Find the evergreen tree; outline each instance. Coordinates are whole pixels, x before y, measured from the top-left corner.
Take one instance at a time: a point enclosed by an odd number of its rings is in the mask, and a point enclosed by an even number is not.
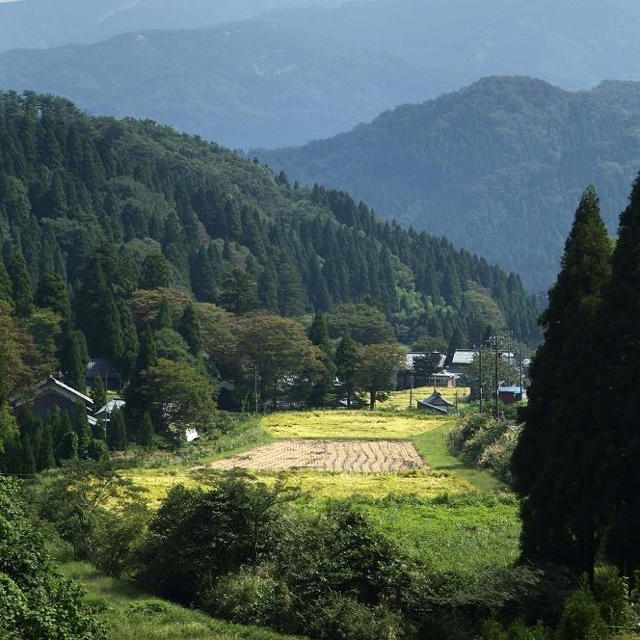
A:
[[[105,406],[107,402],[107,398],[105,386],[101,376],[97,376],[94,380],[92,391],[91,395],[94,402],[94,406],[96,411],[100,410],[101,408]]]
[[[159,306],[154,325],[155,329],[159,330],[164,329],[173,329],[173,320],[169,303],[167,298],[162,298]]]
[[[152,422],[151,417],[149,412],[145,412],[142,417],[142,420],[140,430],[140,443],[145,449],[149,449],[153,442],[153,437],[155,433]]]
[[[67,330],[62,339],[62,344],[60,352],[60,365],[64,377],[65,383],[83,393],[86,388],[86,370],[89,358],[86,342],[83,332],[76,330]]]
[[[312,323],[308,331],[308,336],[312,343],[320,349],[321,355],[322,371],[319,380],[315,383],[311,402],[317,406],[324,406],[327,402],[327,397],[333,389],[336,375],[336,367],[334,351],[330,340],[324,315],[318,311],[315,315]]]
[[[19,253],[15,252],[12,258],[9,269],[9,273],[12,283],[13,299],[16,313],[20,316],[25,317],[30,316],[33,308],[33,295],[31,279],[27,265],[23,256]]]
[[[598,444],[601,471],[594,480],[603,488],[604,502],[612,507],[612,523],[608,536],[608,551],[611,558],[619,567],[622,573],[633,581],[635,572],[640,569],[640,548],[637,543],[640,532],[640,475],[637,470],[640,453],[640,429],[637,422],[640,411],[640,374],[636,359],[640,354],[640,173],[633,186],[628,206],[621,214],[617,241],[612,258],[612,276],[605,295],[605,302],[602,313],[600,334],[595,338],[602,353],[606,353],[608,365],[600,378],[601,403],[596,414],[600,437]],[[603,405],[612,398],[620,399],[613,411],[607,411]]]
[[[49,424],[43,424],[42,436],[37,455],[37,461],[38,469],[41,470],[52,468],[56,466],[53,443],[53,437],[51,428]]]
[[[56,312],[64,319],[68,319],[70,308],[66,287],[63,279],[55,273],[48,272],[39,281],[36,293],[35,300],[38,307],[45,308],[49,308]]]
[[[525,426],[512,461],[517,490],[522,499],[522,554],[529,560],[561,564],[593,576],[595,556],[606,523],[598,488],[601,451],[593,413],[597,405],[598,387],[593,375],[602,365],[602,348],[593,341],[604,288],[610,277],[610,242],[601,216],[596,191],[590,187],[583,194],[562,258],[560,274],[549,295],[549,306],[540,320],[544,330],[544,341],[533,361]]]
[[[255,309],[258,305],[255,283],[246,271],[238,268],[234,268],[225,279],[222,293],[220,299],[221,305],[228,310],[237,315],[241,315]]]
[[[109,448],[113,451],[124,451],[127,447],[127,432],[125,424],[125,419],[122,411],[116,409],[111,412],[107,430],[107,441]]]
[[[186,306],[180,319],[178,327],[179,332],[185,340],[188,345],[191,352],[194,356],[198,355],[202,348],[202,342],[201,329],[196,310],[193,304],[189,302]]]
[[[86,408],[83,402],[77,402],[72,420],[73,430],[78,437],[78,455],[83,459],[88,459],[88,453],[89,445],[93,437],[87,417],[87,413]]]
[[[65,433],[59,445],[56,450],[56,457],[59,462],[78,459],[78,437],[76,433],[71,431]]]
[[[352,339],[350,335],[346,333],[343,337],[337,347],[335,359],[337,375],[341,383],[345,393],[347,401],[347,406],[350,407],[355,387],[355,378],[359,360],[358,350],[356,342]]]
[[[169,288],[171,279],[169,265],[164,257],[161,253],[151,253],[145,258],[142,266],[142,270],[139,283],[139,287],[143,289]]]
[[[0,300],[11,302],[13,298],[13,288],[12,283],[6,268],[1,253],[0,255]]]

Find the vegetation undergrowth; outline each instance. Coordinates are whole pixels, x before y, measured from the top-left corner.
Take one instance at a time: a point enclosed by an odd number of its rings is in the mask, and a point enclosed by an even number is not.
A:
[[[107,640],[213,640],[292,640],[292,636],[286,636],[257,627],[243,626],[214,619],[203,613],[177,605],[142,592],[126,582],[105,576],[86,563],[69,562],[59,565],[60,571],[68,578],[82,585],[86,591],[85,601],[96,611],[98,618],[107,625]]]

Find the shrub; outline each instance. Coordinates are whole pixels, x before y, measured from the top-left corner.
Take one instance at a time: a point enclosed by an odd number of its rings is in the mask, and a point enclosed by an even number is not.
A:
[[[583,584],[565,601],[557,633],[557,640],[600,640],[609,636],[608,629],[592,592]]]

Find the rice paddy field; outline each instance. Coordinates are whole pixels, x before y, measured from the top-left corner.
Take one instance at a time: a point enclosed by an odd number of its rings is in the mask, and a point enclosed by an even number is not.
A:
[[[166,460],[155,468],[144,466],[123,472],[135,483],[146,489],[149,503],[156,508],[172,486],[182,484],[191,487],[202,485],[234,466],[233,459],[244,461],[242,465],[255,480],[270,485],[279,480],[302,491],[297,507],[306,510],[321,509],[329,500],[346,499],[369,516],[374,525],[408,553],[440,570],[472,571],[487,566],[506,566],[517,558],[520,526],[516,501],[499,481],[486,472],[466,465],[447,451],[447,435],[457,418],[435,416],[408,410],[409,391],[392,394],[380,410],[336,410],[277,413],[266,417],[252,427],[250,440],[244,434],[236,451],[231,446],[208,453],[201,443],[199,461],[192,455],[181,454],[175,465]],[[349,472],[311,468],[268,469],[263,457],[272,458],[283,447],[294,450],[314,447],[309,441],[321,441],[328,450],[332,442],[342,451],[394,447],[396,451],[409,450],[421,456],[423,464],[407,470],[377,472],[373,469],[354,469]],[[428,396],[433,389],[414,390],[414,399]],[[449,401],[455,389],[445,389]],[[247,463],[253,457],[259,462],[254,465]],[[458,389],[459,401],[465,390]]]

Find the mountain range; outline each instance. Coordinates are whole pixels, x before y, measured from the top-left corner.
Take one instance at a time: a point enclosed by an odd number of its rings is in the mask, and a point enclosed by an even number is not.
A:
[[[518,0],[491,0],[481,3],[471,0],[374,0],[340,3],[336,0],[248,0],[223,3],[198,0],[23,0],[0,4],[0,49],[15,48],[0,57],[0,88],[64,94],[92,113],[153,119],[235,148],[288,146],[334,135],[402,103],[424,101],[473,82],[481,76],[518,74],[541,78],[565,89],[588,89],[607,79],[640,80],[640,6],[623,0],[541,0],[535,3]],[[37,51],[14,47],[46,47],[57,43],[68,46]],[[291,9],[290,4],[322,4]]]
[[[252,18],[269,10],[292,6],[301,7],[306,5],[323,6],[336,6],[340,0],[235,0],[228,2],[205,0],[54,0],[20,0],[0,3],[0,51],[16,48],[46,48],[65,44],[94,43],[122,33],[142,29],[186,29],[214,25],[222,22]]]
[[[640,167],[640,82],[604,82],[591,91],[568,92],[536,79],[518,77],[495,77],[482,80],[464,89],[421,104],[404,105],[346,133],[297,148],[252,152],[278,170],[284,169],[291,178],[307,184],[319,183],[349,191],[355,197],[367,200],[381,216],[446,238],[519,274],[532,290],[545,290],[554,279],[565,238],[582,190],[591,182],[599,191],[603,214],[612,234],[616,232],[617,216],[624,206],[631,184]]]

